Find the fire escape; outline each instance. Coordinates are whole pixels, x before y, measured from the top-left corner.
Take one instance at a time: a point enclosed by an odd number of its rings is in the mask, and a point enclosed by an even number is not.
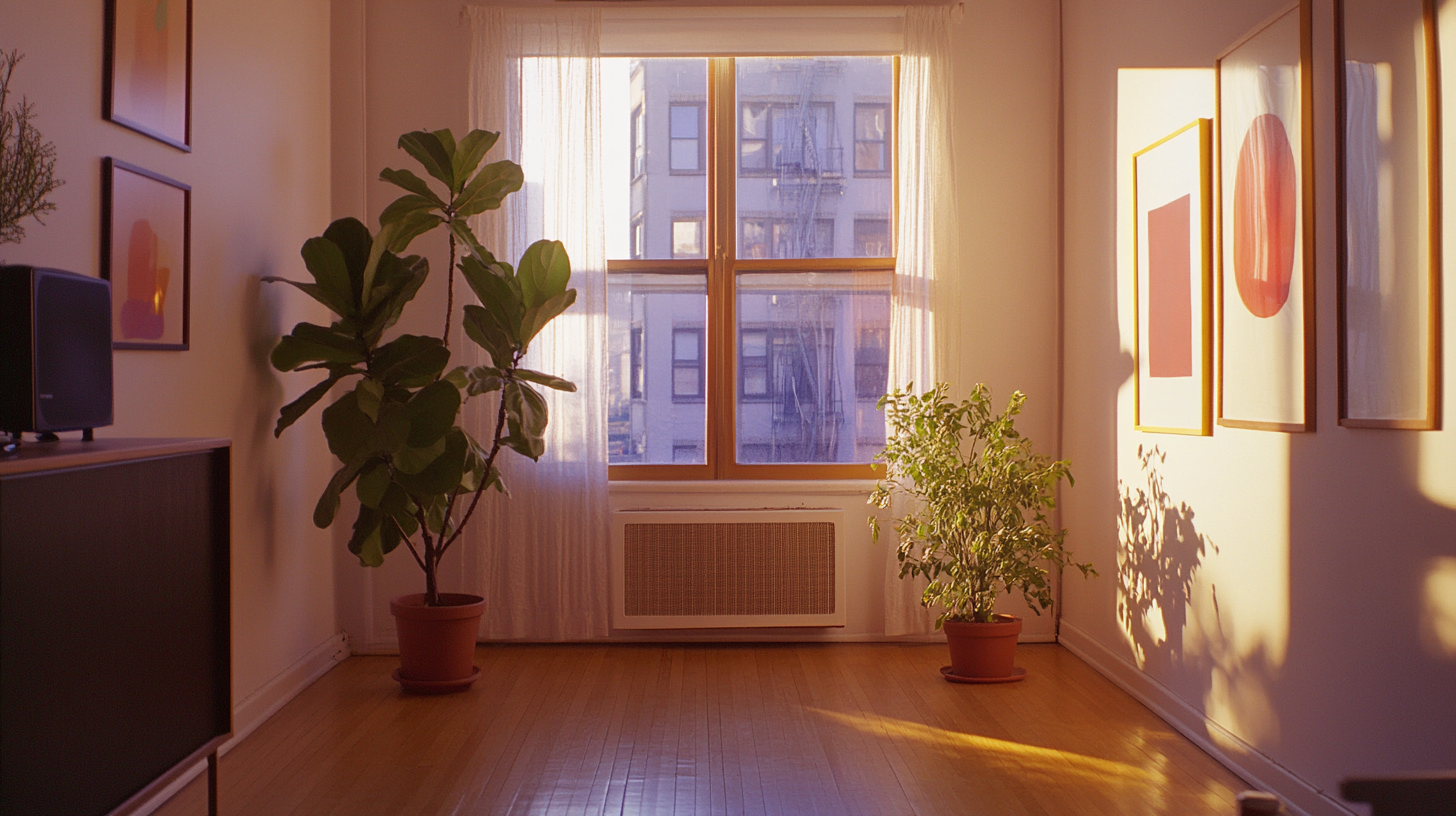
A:
[[[771,447],[774,461],[836,461],[840,431],[844,422],[835,341],[836,316],[840,310],[840,298],[829,294],[800,293],[780,298],[773,321],[780,334],[775,342],[774,400]],[[829,106],[815,106],[814,97],[822,78],[840,72],[842,66],[831,59],[800,59],[785,62],[781,70],[798,72],[798,104],[784,119],[788,132],[774,159],[777,173],[773,186],[783,213],[789,214],[788,246],[781,256],[802,258],[833,257],[833,246],[818,246],[821,237],[818,225],[822,209],[833,217],[833,201],[844,192],[843,148],[838,146]]]

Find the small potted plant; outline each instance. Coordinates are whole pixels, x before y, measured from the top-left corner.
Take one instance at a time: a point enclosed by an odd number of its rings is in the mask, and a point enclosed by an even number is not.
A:
[[[436,693],[467,689],[480,672],[472,665],[482,597],[439,592],[436,574],[442,558],[459,539],[487,487],[505,491],[495,460],[504,447],[536,461],[543,453],[548,404],[536,386],[574,392],[575,385],[556,376],[524,368],[521,362],[534,336],[575,301],[567,253],[559,241],[537,241],[526,250],[515,267],[498,260],[475,239],[466,218],[500,206],[503,198],[523,185],[521,168],[508,160],[479,165],[499,135],[476,129],[457,142],[449,130],[405,133],[398,143],[445,187],[443,194],[409,170],[384,170],[380,177],[407,191],[382,212],[377,235],[355,218],[340,219],[302,246],[302,255],[312,283],[265,277],[265,281],[291,283],[339,316],[329,327],[302,322],[278,341],[270,360],[279,371],[322,371],[326,378],[280,410],[275,436],[299,419],[342,381],[352,386],[321,412],[321,424],[330,448],[342,465],[323,490],[313,520],[321,529],[335,523],[343,491],[353,485],[360,502],[348,546],[364,566],[376,566],[403,542],[425,575],[425,592],[393,599],[391,609],[397,619],[401,662],[396,678],[409,692]],[[425,258],[402,255],[414,238],[441,226],[448,229],[450,260],[444,328],[440,337],[406,334],[384,339],[429,275]],[[488,353],[490,365],[449,367],[455,260],[463,248],[458,270],[481,303],[464,306],[464,334]],[[498,394],[491,437],[477,440],[458,420],[465,400],[491,393]]]
[[[1000,415],[992,410],[990,390],[978,383],[967,400],[957,403],[948,400],[948,384],[940,383],[923,395],[899,389],[878,401],[886,416],[887,446],[879,457],[888,470],[869,498],[872,505],[887,509],[897,494],[907,497],[905,514],[890,520],[897,537],[901,579],[922,576],[929,580],[921,603],[942,608],[935,625],[946,633],[952,661],[941,673],[952,682],[1005,682],[1022,679],[1026,672],[1014,666],[1014,650],[1022,619],[993,612],[997,595],[1018,588],[1037,615],[1053,603],[1047,578],[1049,567],[1075,566],[1085,575],[1096,575],[1090,564],[1072,563],[1064,547],[1065,530],[1053,529],[1044,512],[1055,506],[1054,488],[1063,477],[1072,482],[1068,460],[1055,461],[1033,452],[1031,442],[1017,431],[1013,421],[1027,398],[1018,390]],[[879,534],[878,519],[871,515],[870,524],[876,541]]]

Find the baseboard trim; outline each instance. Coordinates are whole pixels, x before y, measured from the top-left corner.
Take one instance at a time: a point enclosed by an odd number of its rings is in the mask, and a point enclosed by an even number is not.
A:
[[[233,705],[234,735],[218,748],[219,757],[227,753],[311,684],[351,654],[347,636],[341,632],[324,641],[254,692]],[[159,808],[206,769],[206,760],[197,763],[137,810],[132,816],[146,816]]]
[[[621,630],[605,638],[575,641],[555,641],[530,639],[482,641],[482,643],[568,643],[599,645],[618,643],[888,643],[944,644],[944,636],[941,632],[898,636],[870,633],[807,634],[797,633],[745,633],[738,631],[727,633],[704,629],[676,630],[644,630],[640,633]],[[367,644],[351,641],[351,653],[356,655],[383,656],[398,654],[397,641],[390,639]],[[1056,636],[1051,633],[1021,636],[1018,642],[1031,644],[1056,642]]]
[[[1061,622],[1059,643],[1137,700],[1255,789],[1271,792],[1283,798],[1288,808],[1297,816],[1355,816],[1355,812],[1322,792],[1315,786],[1243,740],[1177,696],[1168,688],[1064,618]],[[1209,733],[1217,733],[1220,741],[1235,746],[1237,753],[1222,748],[1210,738]]]

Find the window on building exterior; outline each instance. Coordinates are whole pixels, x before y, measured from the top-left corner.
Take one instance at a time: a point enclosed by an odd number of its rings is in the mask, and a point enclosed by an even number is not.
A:
[[[890,170],[890,106],[886,103],[857,103],[855,107],[854,170],[856,175],[888,174]]]
[[[645,105],[639,105],[632,110],[631,121],[631,155],[630,160],[631,176],[634,180],[644,175],[647,170],[646,119],[645,115],[646,111]]]
[[[703,227],[704,219],[700,217],[674,217],[672,224],[672,257],[675,259],[704,257],[703,236]]]
[[[644,382],[644,340],[642,327],[635,326],[631,328],[630,339],[630,357],[628,375],[630,399],[642,399],[645,393]]]
[[[672,332],[672,395],[674,399],[699,399],[704,396],[703,359],[703,330],[699,328],[677,328]]]
[[[887,383],[893,210],[893,143],[889,130],[894,94],[894,58],[884,57],[747,58],[603,60],[605,138],[631,147],[610,154],[631,156],[630,166],[610,172],[608,235],[609,384],[609,452],[613,478],[830,478],[871,476],[867,461],[884,441],[883,417],[873,406]]]
[[[891,255],[890,220],[883,218],[856,218],[853,225],[854,255],[858,257],[887,257]]]
[[[877,400],[886,392],[888,381],[889,347],[889,327],[873,326],[859,328],[859,334],[855,349],[855,387],[856,397],[861,400]]]
[[[646,238],[645,217],[638,215],[633,218],[631,225],[630,248],[630,258],[639,259],[645,257]]]
[[[669,168],[672,173],[702,173],[702,153],[703,105],[696,103],[690,104],[670,104],[669,109]]]

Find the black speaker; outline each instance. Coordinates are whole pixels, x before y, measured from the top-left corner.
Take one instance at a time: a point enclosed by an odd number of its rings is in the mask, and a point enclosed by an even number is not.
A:
[[[59,270],[25,266],[0,266],[0,430],[16,434],[23,431],[49,432],[90,429],[113,424],[113,381],[110,285],[109,281]]]

